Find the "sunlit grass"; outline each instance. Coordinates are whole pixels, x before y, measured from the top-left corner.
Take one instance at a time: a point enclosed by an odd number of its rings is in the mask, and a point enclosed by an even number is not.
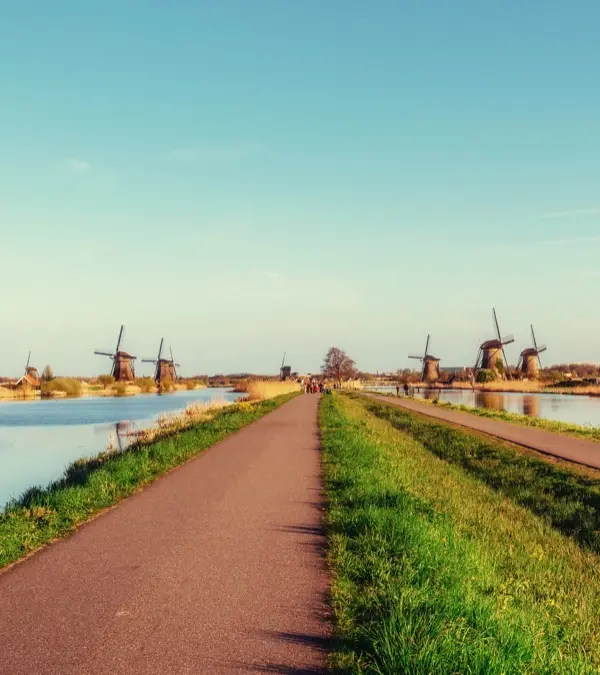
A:
[[[457,464],[448,463],[427,449],[420,441],[367,411],[366,402],[333,395],[322,399],[320,417],[329,508],[327,518],[330,563],[333,575],[332,598],[337,624],[332,664],[338,673],[579,673],[596,672],[600,662],[600,581],[597,571],[600,559],[573,536],[565,536],[548,522]],[[560,503],[565,479],[559,471],[554,486],[549,481],[534,500]],[[490,461],[490,472],[497,461]]]

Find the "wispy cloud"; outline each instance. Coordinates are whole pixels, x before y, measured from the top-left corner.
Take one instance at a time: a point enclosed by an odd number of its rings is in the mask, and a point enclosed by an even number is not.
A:
[[[75,173],[79,173],[87,171],[92,167],[88,162],[78,158],[71,157],[66,160],[65,163],[68,169]]]
[[[552,219],[573,217],[600,214],[600,207],[593,207],[591,208],[586,208],[560,212],[555,212],[544,214],[540,217],[543,219]]]
[[[262,270],[262,274],[271,281],[276,282],[278,282],[284,280],[285,278],[283,274],[279,272],[270,270]]]
[[[578,244],[583,243],[600,242],[600,235],[594,235],[596,236],[579,237],[564,239],[545,240],[537,242],[537,245],[544,246],[556,246]]]
[[[240,143],[238,144],[215,146],[195,146],[184,148],[177,148],[170,151],[166,154],[168,160],[180,162],[235,162],[257,154],[261,152],[262,148],[258,143]]]

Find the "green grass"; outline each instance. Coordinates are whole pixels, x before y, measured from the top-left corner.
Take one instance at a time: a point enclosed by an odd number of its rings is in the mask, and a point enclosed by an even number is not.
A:
[[[590,477],[593,473],[587,474],[571,472],[537,456],[521,453],[502,443],[484,440],[477,436],[438,422],[428,420],[396,407],[375,403],[369,400],[366,404],[367,409],[378,417],[387,421],[397,429],[407,433],[419,442],[427,449],[446,461],[457,465],[494,489],[498,490],[515,502],[531,510],[564,534],[575,538],[580,543],[600,554],[600,480]]]
[[[63,392],[68,396],[81,396],[82,390],[82,385],[80,381],[70,378],[57,377],[41,384],[41,390],[42,394],[48,394],[52,392]]]
[[[82,460],[71,465],[63,478],[44,489],[32,488],[17,501],[9,503],[0,517],[0,568],[21,558],[50,540],[65,535],[99,511],[116,503],[175,467],[183,463],[232,433],[272,411],[295,395],[291,394],[261,402],[236,404],[222,410],[208,421],[195,424],[185,430],[146,444],[137,444],[122,453],[102,453],[92,460]]]
[[[591,425],[587,426],[552,420],[514,413],[503,410],[498,410],[482,408],[475,408],[464,405],[458,405],[443,401],[435,403],[431,400],[421,399],[415,399],[420,403],[424,403],[437,406],[441,408],[466,412],[482,417],[501,420],[525,426],[539,428],[557,433],[561,433],[600,442],[600,427]]]
[[[332,601],[337,624],[331,666],[338,673],[596,673],[600,664],[600,582],[597,555],[551,526],[547,521],[464,470],[463,466],[442,460],[411,435],[367,411],[365,399],[334,395],[322,399],[320,415],[328,505],[329,560],[332,572]],[[549,486],[548,499],[561,500],[560,481],[555,495]]]

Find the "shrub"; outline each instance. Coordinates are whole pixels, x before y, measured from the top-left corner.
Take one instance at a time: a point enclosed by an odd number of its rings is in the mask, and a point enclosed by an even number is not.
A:
[[[125,383],[123,382],[119,382],[115,383],[112,389],[114,393],[114,395],[119,397],[128,395],[127,394],[127,387]]]
[[[53,392],[63,392],[69,396],[80,396],[82,392],[82,385],[80,381],[70,378],[53,378],[52,380],[43,382],[41,388],[42,393],[49,394]]]
[[[105,390],[109,385],[114,383],[115,382],[115,378],[111,375],[110,375],[104,374],[106,375],[99,375],[98,380]]]
[[[154,380],[150,377],[146,377],[142,378],[135,378],[135,385],[139,387],[142,393],[149,393],[155,390],[155,384]]]
[[[480,369],[477,373],[476,378],[476,382],[481,383],[492,382],[496,380],[496,377],[493,371],[488,369]]]

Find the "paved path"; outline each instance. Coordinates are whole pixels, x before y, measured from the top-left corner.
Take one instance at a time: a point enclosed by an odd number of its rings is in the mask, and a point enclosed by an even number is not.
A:
[[[322,504],[316,394],[294,399],[78,530],[72,537],[51,546],[0,575],[0,674],[5,675],[83,675],[235,673],[319,673],[325,661],[327,579],[321,523]]]
[[[390,397],[368,394],[370,398],[377,399],[389,404],[417,412],[430,417],[455,424],[488,434],[507,441],[550,455],[594,468],[600,468],[600,443],[534,428],[522,426],[503,421],[480,417],[466,412],[455,411],[436,407],[430,404],[419,403],[411,399]]]

